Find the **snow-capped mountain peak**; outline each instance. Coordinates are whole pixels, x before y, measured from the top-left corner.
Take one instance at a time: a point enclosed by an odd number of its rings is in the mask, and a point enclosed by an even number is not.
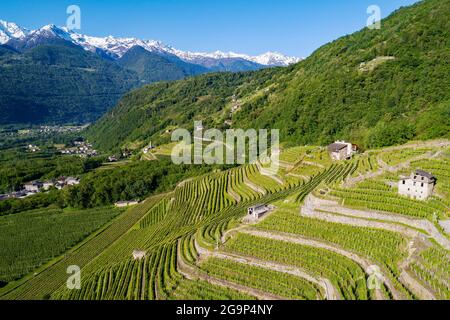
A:
[[[63,27],[63,28],[57,26],[53,24],[49,24],[39,29],[33,31],[29,33],[29,36],[54,36],[69,40],[71,39],[68,29]]]
[[[276,52],[268,52],[266,53],[256,57],[254,57],[256,62],[263,65],[287,65],[294,64],[299,62],[304,59],[302,58],[294,57],[290,57],[280,53]]]
[[[29,31],[14,24],[0,20],[0,44],[4,44],[13,39],[25,39],[31,43],[38,43],[41,38],[59,38],[73,43],[82,47],[86,50],[94,52],[101,49],[113,58],[120,58],[134,46],[140,46],[150,52],[167,55],[173,55],[187,62],[201,64],[206,60],[239,59],[248,61],[263,66],[286,66],[301,61],[301,58],[289,57],[277,52],[268,52],[258,56],[253,56],[231,52],[216,51],[211,53],[193,52],[179,50],[167,45],[160,41],[152,40],[143,40],[135,38],[118,38],[111,36],[103,37],[97,37],[80,34],[72,31],[64,27],[59,27],[53,24],[47,25],[39,29],[33,31]]]
[[[24,38],[29,32],[27,29],[19,27],[17,24],[0,20],[0,44],[4,44],[10,40],[13,39],[17,39]]]
[[[134,46],[140,46],[147,50],[151,52],[162,53],[162,54],[170,52],[170,48],[159,41],[149,40],[142,40],[135,38],[116,38],[112,36],[108,36],[104,38],[99,37],[95,37],[84,35],[79,34],[71,32],[70,36],[73,42],[81,46],[87,50],[92,51],[96,49],[100,49],[106,52],[113,57],[120,58]]]
[[[289,57],[285,55],[279,53],[273,52],[268,52],[264,54],[257,56],[253,56],[232,52],[228,52],[216,51],[211,53],[193,52],[186,52],[175,50],[175,54],[183,59],[187,61],[195,61],[199,59],[205,58],[210,59],[241,59],[253,62],[261,65],[268,66],[285,66],[299,62],[303,59],[301,58],[293,57]]]

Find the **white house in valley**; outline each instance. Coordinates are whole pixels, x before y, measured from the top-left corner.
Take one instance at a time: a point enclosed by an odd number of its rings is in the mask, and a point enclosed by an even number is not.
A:
[[[407,196],[419,200],[425,200],[429,198],[433,193],[436,182],[436,178],[430,173],[426,172],[422,170],[417,170],[412,173],[410,177],[403,177],[399,182],[398,189],[399,195]]]
[[[328,149],[332,160],[336,161],[347,160],[351,158],[352,158],[352,156],[358,152],[358,146],[355,145],[351,143],[344,141],[336,141],[336,142],[328,146]]]

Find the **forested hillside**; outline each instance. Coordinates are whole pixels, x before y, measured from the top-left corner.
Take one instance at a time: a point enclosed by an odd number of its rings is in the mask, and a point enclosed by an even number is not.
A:
[[[0,48],[0,124],[21,123],[84,123],[94,121],[120,99],[121,95],[139,84],[139,79],[134,72],[123,69],[115,63],[101,58],[74,45],[62,44],[55,45],[45,44],[21,53],[5,46]]]
[[[138,46],[131,48],[121,59],[113,60],[100,50],[93,53],[67,41],[50,39],[29,46],[26,41],[12,41],[10,45],[0,45],[0,124],[82,124],[95,121],[108,110],[115,106],[123,94],[135,88],[154,82],[179,80],[191,76],[214,71],[205,67],[182,61],[179,57],[152,53]]]
[[[413,6],[400,9],[382,22],[382,28],[378,30],[364,29],[354,34],[344,37],[322,47],[306,60],[288,68],[264,70],[251,73],[207,75],[173,83],[162,83],[145,87],[128,95],[109,113],[90,129],[88,136],[105,149],[116,148],[132,142],[137,146],[149,139],[160,141],[169,138],[162,135],[167,128],[182,126],[192,129],[194,119],[203,120],[207,127],[226,127],[225,120],[232,121],[234,128],[280,128],[282,141],[298,144],[323,144],[338,138],[350,139],[368,148],[397,144],[415,138],[426,139],[450,135],[450,123],[450,21],[448,17],[450,2],[445,0],[425,0]],[[237,111],[230,115],[233,105]],[[234,94],[238,101],[233,101]]]
[[[170,56],[165,57],[161,55],[150,52],[139,46],[135,46],[128,51],[123,57],[118,60],[119,65],[129,70],[136,72],[142,83],[151,83],[161,81],[179,80],[189,76],[205,73],[211,71],[206,68],[198,65],[187,63],[175,56],[169,57]]]

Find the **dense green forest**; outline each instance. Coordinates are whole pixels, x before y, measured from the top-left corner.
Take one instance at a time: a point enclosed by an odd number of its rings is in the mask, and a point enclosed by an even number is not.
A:
[[[125,96],[113,110],[106,115],[88,131],[88,136],[103,149],[114,149],[132,142],[139,146],[149,140],[163,142],[165,129],[174,127],[193,128],[193,120],[203,120],[207,127],[224,128],[224,120],[231,119],[235,128],[280,128],[283,142],[295,144],[325,144],[339,138],[349,139],[366,148],[380,147],[404,142],[414,138],[427,139],[450,135],[450,21],[450,2],[442,0],[426,0],[410,7],[400,9],[382,21],[382,29],[376,30],[364,29],[351,35],[343,37],[319,49],[307,59],[294,66],[247,73],[229,74],[210,74],[172,83],[160,83],[142,88]],[[232,105],[237,105],[240,109],[229,117]],[[237,96],[237,102],[233,102],[233,95]]]

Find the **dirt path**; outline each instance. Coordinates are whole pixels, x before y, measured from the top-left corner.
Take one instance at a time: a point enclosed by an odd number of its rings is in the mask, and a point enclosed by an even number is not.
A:
[[[179,268],[178,272],[186,278],[190,280],[201,280],[209,283],[213,285],[219,286],[238,291],[244,294],[256,297],[259,300],[290,300],[283,297],[273,295],[259,290],[241,285],[221,279],[215,278],[205,274],[198,272],[193,271],[189,272],[187,269]]]
[[[233,234],[245,229],[248,228],[248,225],[241,225],[237,227],[229,230],[224,233],[221,238],[221,244],[225,244],[225,243],[228,239],[232,237]]]
[[[292,170],[293,168],[294,170],[295,164],[292,164],[288,162],[280,160],[279,163],[280,167],[281,167],[287,170],[288,171]]]
[[[301,179],[305,181],[308,181],[312,178],[310,177],[306,177],[308,176],[292,173],[288,173],[287,176],[290,176],[295,177]]]
[[[176,188],[180,188],[187,184],[187,183],[192,181],[195,179],[193,178],[189,178],[185,180],[184,180],[177,184]]]
[[[410,228],[385,222],[373,221],[362,218],[352,217],[345,216],[333,213],[314,211],[313,213],[303,214],[308,217],[314,218],[325,221],[334,223],[338,223],[356,226],[369,228],[382,229],[395,232],[400,233],[408,237],[413,237],[418,233]]]
[[[146,154],[143,154],[141,157],[141,161],[155,161],[159,159],[152,153],[150,152]]]
[[[409,267],[415,259],[415,254],[417,249],[420,245],[420,237],[415,237],[409,242],[408,249],[408,256],[406,260],[401,263],[400,267],[401,273],[399,279],[402,283],[406,285],[416,296],[423,300],[437,300],[433,293],[419,282],[415,277],[410,274],[410,269]]]
[[[242,256],[234,254],[219,252],[211,252],[209,257],[214,257],[219,259],[228,260],[234,262],[256,267],[293,275],[303,279],[322,287],[326,291],[328,290],[333,297],[326,296],[335,300],[335,292],[334,288],[331,290],[328,285],[325,285],[327,279],[317,279],[313,277],[301,269],[290,266],[283,265],[246,256]],[[328,281],[331,286],[332,288],[331,282]]]
[[[417,148],[436,147],[440,147],[442,148],[450,146],[450,141],[442,139],[443,140],[437,140],[429,141],[419,142],[403,145],[384,148],[383,151],[394,151],[408,149]]]
[[[302,161],[302,165],[314,166],[322,169],[325,169],[325,166],[321,164],[309,161]]]
[[[345,257],[355,262],[362,267],[365,271],[367,275],[372,275],[367,271],[370,267],[376,265],[369,260],[358,255],[354,253],[332,245],[324,243],[314,240],[304,238],[300,236],[291,234],[275,232],[269,232],[252,229],[248,229],[240,231],[243,233],[249,234],[254,236],[292,243],[322,249],[336,253]],[[383,281],[390,291],[395,299],[401,299],[401,295],[395,288],[389,279],[385,276],[383,276]],[[383,296],[379,291],[375,298],[382,300]]]
[[[258,160],[256,163],[256,165],[258,170],[260,174],[269,178],[270,178],[276,182],[276,183],[281,185],[282,187],[285,183],[281,177],[271,172],[270,171],[270,170],[264,168]]]
[[[448,220],[443,220],[439,221],[440,226],[443,228],[446,233],[450,233],[450,219],[446,219]]]
[[[227,260],[238,263],[244,264],[269,270],[288,274],[293,275],[297,277],[302,278],[309,282],[313,283],[319,286],[324,290],[325,294],[325,298],[328,300],[340,300],[339,295],[332,284],[328,279],[322,278],[317,279],[301,269],[296,267],[285,265],[258,259],[253,257],[234,254],[216,251],[210,251],[205,250],[200,254],[203,256],[202,260],[212,257],[220,259]]]
[[[440,151],[432,152],[428,152],[406,161],[395,166],[391,166],[386,163],[381,157],[382,154],[377,155],[377,162],[380,167],[385,171],[396,172],[402,169],[410,167],[410,166],[412,162],[421,160],[426,159],[433,159],[439,157],[442,153],[441,149]]]
[[[400,275],[399,280],[406,286],[418,297],[422,300],[436,300],[436,297],[427,289],[405,270],[403,270]]]

